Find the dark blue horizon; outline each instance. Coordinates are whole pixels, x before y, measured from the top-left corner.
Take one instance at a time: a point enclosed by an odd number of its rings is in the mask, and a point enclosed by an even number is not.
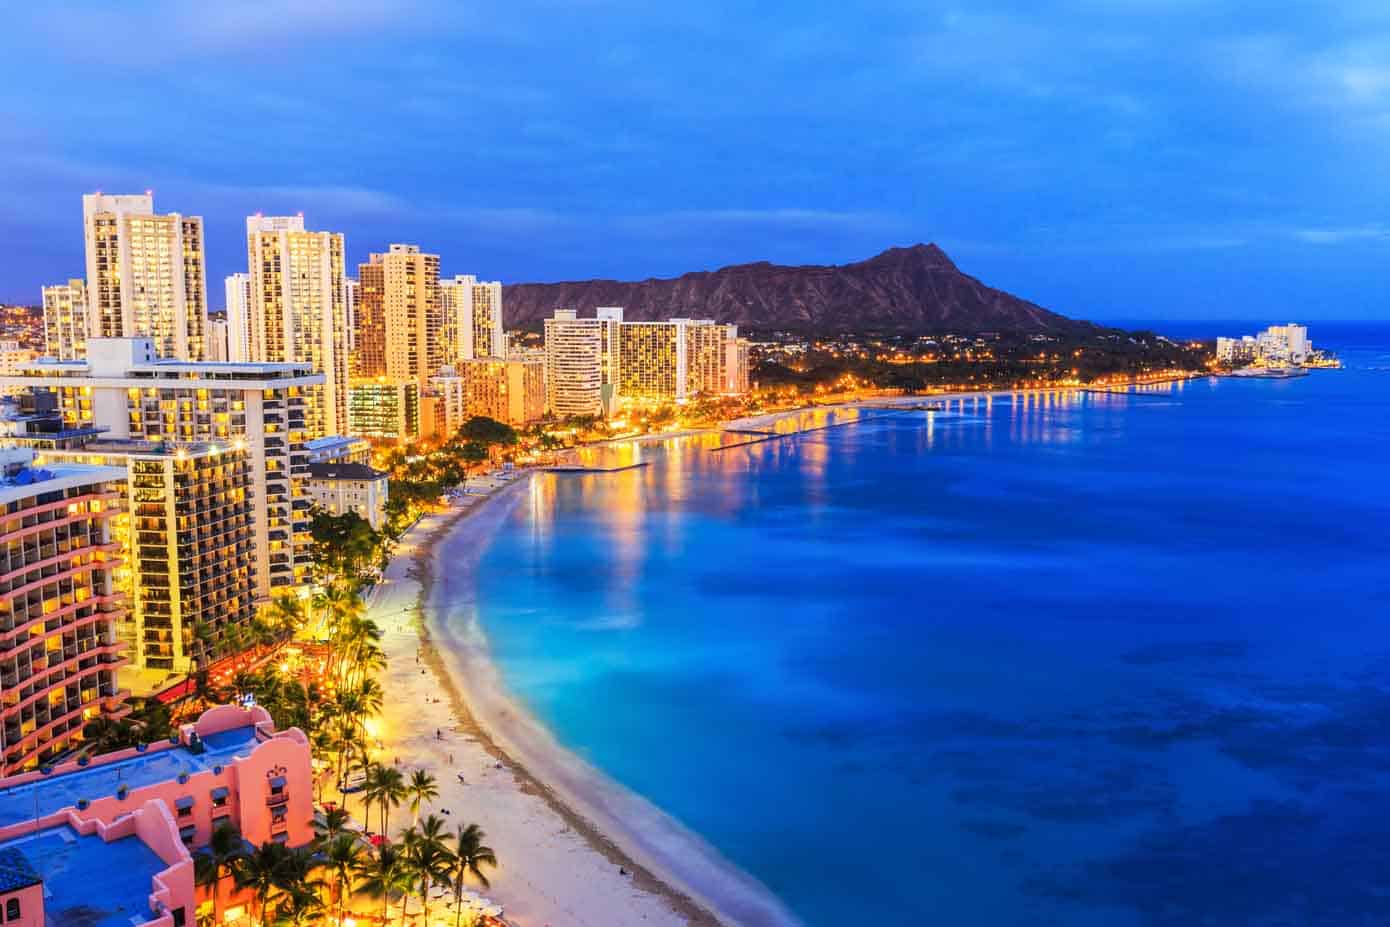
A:
[[[816,0],[655,7],[626,0],[500,2],[268,0],[255,5],[144,0],[117,8],[89,0],[10,9],[0,59],[0,193],[3,197],[0,301],[36,304],[40,286],[82,274],[81,193],[155,190],[157,209],[205,216],[211,308],[219,308],[222,276],[245,267],[244,216],[303,211],[310,226],[344,232],[352,266],[399,240],[442,254],[443,270],[510,282],[662,277],[740,263],[835,264],[864,259],[892,246],[934,241],[980,280],[1075,318],[1390,319],[1380,281],[1387,257],[1389,180],[1381,168],[1390,136],[1390,9],[1368,0],[1294,1],[1256,12],[1235,0],[1071,0],[840,4]]]

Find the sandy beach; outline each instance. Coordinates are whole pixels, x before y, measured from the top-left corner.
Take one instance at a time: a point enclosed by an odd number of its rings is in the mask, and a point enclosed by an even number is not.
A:
[[[505,907],[507,919],[527,927],[661,925],[784,925],[796,922],[764,888],[718,858],[715,852],[648,804],[572,758],[505,697],[482,647],[461,648],[453,638],[440,647],[438,616],[430,606],[446,550],[477,549],[510,503],[526,492],[528,476],[468,509],[423,518],[404,538],[369,603],[371,614],[383,629],[388,666],[381,679],[386,695],[380,726],[381,762],[429,769],[438,780],[441,797],[423,810],[446,815],[453,824],[477,822],[501,861],[487,894]],[[442,566],[451,582],[467,582],[472,563],[455,556]],[[666,867],[665,861],[677,860],[708,895],[698,894]],[[393,833],[410,822],[408,808],[392,812]],[[349,805],[361,820],[361,804],[350,796]],[[641,832],[627,825],[640,820]]]

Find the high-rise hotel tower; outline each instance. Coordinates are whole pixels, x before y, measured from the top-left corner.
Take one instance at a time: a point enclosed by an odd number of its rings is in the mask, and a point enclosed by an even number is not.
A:
[[[251,294],[248,310],[248,360],[263,363],[304,363],[325,377],[324,387],[310,393],[307,426],[311,437],[347,433],[348,343],[344,273],[344,239],[341,233],[305,231],[303,216],[281,217],[250,216],[246,221]]]
[[[205,360],[204,336],[207,316],[203,224],[201,217],[154,213],[152,195],[106,195],[99,193],[83,195],[83,206],[90,326],[89,337],[150,337],[159,356],[185,360]]]
[[[506,357],[506,337],[503,325],[502,284],[496,281],[481,282],[471,275],[457,275],[450,279],[440,281],[447,363],[452,365],[455,361],[487,357],[502,358]]]
[[[355,376],[362,378],[386,377],[395,381],[414,381],[420,389],[449,362],[444,317],[440,302],[439,255],[421,253],[419,246],[406,244],[391,244],[387,252],[371,254],[368,263],[359,266],[360,287],[357,299],[357,355],[353,366]]]

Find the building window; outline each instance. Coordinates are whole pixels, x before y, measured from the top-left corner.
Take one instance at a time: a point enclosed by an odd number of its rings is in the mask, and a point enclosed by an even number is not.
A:
[[[19,898],[12,898],[6,901],[5,910],[5,914],[6,920],[15,920],[21,917],[21,907]]]

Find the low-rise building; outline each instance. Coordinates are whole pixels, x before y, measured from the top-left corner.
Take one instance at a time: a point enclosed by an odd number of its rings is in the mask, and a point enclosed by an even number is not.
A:
[[[334,435],[312,440],[305,443],[310,464],[331,463],[353,463],[368,464],[371,458],[371,445],[365,438]]]
[[[388,497],[388,474],[361,463],[325,463],[311,465],[309,475],[304,482],[305,490],[316,506],[334,515],[341,515],[351,510],[368,522],[374,530],[380,530],[386,523],[386,504]]]
[[[5,917],[5,924],[88,924],[97,927],[183,927],[211,919],[214,900],[212,886],[195,886],[193,853],[207,844],[216,828],[229,825],[252,847],[273,841],[300,848],[314,839],[310,742],[299,729],[276,731],[267,711],[258,707],[223,706],[210,709],[170,740],[106,754],[0,780],[0,909],[7,913],[11,898],[19,902],[19,917]],[[246,905],[252,896],[225,876],[216,890],[225,906]]]
[[[349,388],[348,407],[349,432],[353,435],[371,439],[403,443],[421,437],[420,389],[414,381],[378,378],[353,381]]]

